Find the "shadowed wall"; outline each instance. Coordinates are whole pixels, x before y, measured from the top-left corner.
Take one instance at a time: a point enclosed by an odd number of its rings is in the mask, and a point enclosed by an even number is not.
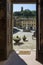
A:
[[[6,0],[0,0],[0,60],[6,58]]]

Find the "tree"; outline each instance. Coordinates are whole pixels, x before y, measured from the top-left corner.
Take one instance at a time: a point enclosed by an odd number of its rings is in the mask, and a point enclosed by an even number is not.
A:
[[[26,18],[31,17],[35,17],[36,15],[36,11],[31,11],[27,9],[26,10],[15,12],[12,14],[15,16],[17,16],[28,17]]]

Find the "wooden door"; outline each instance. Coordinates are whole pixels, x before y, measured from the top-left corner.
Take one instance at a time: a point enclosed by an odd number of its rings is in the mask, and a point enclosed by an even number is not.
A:
[[[36,49],[36,59],[43,64],[43,8],[42,4],[43,4],[42,0],[38,0],[37,7],[37,31],[36,32],[37,36],[36,34],[37,39],[36,42],[37,40]]]

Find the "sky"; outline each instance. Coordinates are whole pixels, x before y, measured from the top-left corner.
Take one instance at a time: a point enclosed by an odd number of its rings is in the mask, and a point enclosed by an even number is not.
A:
[[[32,10],[36,10],[36,4],[13,4],[13,12],[17,11],[21,11],[21,7],[23,7],[23,10],[28,9],[32,11]]]

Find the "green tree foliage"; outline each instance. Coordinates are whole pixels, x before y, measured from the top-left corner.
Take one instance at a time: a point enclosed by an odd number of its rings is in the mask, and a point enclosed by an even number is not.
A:
[[[21,12],[14,12],[14,16],[21,16]]]
[[[35,16],[36,16],[36,11],[32,11],[32,15]]]
[[[28,17],[26,18],[31,17],[35,17],[36,15],[36,11],[31,11],[27,9],[26,10],[15,12],[12,14],[15,16],[17,16]]]

